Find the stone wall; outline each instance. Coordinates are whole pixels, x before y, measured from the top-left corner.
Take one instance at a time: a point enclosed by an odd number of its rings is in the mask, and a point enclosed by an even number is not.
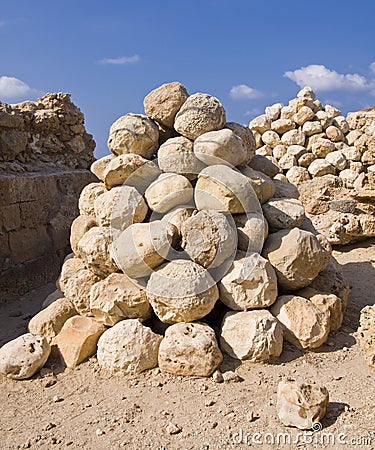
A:
[[[69,237],[71,223],[78,214],[78,198],[83,186],[96,179],[88,169],[93,161],[94,140],[85,130],[83,113],[70,101],[70,94],[47,94],[36,102],[27,102],[11,105],[0,102],[0,302],[5,301],[14,295],[21,295],[56,278],[65,255],[70,252]]]

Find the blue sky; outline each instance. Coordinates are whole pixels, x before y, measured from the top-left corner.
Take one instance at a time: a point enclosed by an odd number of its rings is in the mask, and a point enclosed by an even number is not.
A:
[[[149,91],[163,83],[174,81],[183,82],[190,93],[207,92],[219,98],[227,111],[228,120],[244,123],[264,111],[264,107],[276,102],[286,103],[295,96],[301,85],[310,84],[321,101],[340,107],[345,112],[375,105],[375,0],[271,1],[266,2],[210,0],[172,1],[113,1],[99,2],[82,0],[57,2],[41,0],[27,1],[1,1],[0,21],[0,100],[11,104],[26,99],[34,100],[47,92],[70,92],[73,100],[86,115],[86,129],[93,134],[97,144],[96,157],[109,153],[106,144],[110,124],[126,112],[143,112],[143,98]]]

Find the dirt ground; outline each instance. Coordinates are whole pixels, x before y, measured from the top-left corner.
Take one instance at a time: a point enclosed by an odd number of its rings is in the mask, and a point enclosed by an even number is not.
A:
[[[30,380],[15,381],[0,378],[0,449],[30,448],[35,449],[61,448],[98,450],[117,449],[242,449],[251,447],[266,449],[351,449],[375,449],[375,372],[366,367],[355,339],[360,309],[375,301],[375,240],[343,248],[334,252],[352,285],[351,297],[343,327],[317,352],[304,353],[286,343],[282,357],[273,364],[238,363],[234,360],[226,359],[221,367],[223,371],[235,370],[240,378],[237,382],[214,383],[212,379],[174,377],[162,374],[156,369],[144,373],[137,377],[112,377],[100,370],[94,357],[71,371],[52,359],[47,364],[47,368]],[[284,427],[277,418],[276,393],[278,382],[285,377],[320,383],[326,386],[330,395],[330,403],[320,431],[303,433],[296,429]],[[29,318],[39,310],[41,302],[55,287],[51,284],[18,300],[0,305],[0,346],[25,332]]]

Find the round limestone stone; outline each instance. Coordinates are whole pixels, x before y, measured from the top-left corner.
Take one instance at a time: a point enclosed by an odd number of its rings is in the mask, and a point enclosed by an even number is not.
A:
[[[82,189],[79,199],[79,204],[78,202],[79,210],[81,215],[87,215],[95,217],[94,204],[97,197],[98,197],[107,191],[103,183],[91,183],[86,186]]]
[[[237,228],[238,240],[238,248],[246,252],[254,252],[259,253],[261,252],[265,241],[268,235],[268,224],[262,213],[249,213],[245,214],[238,214],[233,217]]]
[[[293,198],[272,198],[262,205],[263,213],[268,223],[271,232],[277,231],[281,229],[286,229],[300,226],[305,218],[305,210],[301,201]]]
[[[146,292],[149,300],[154,311],[161,321],[165,323],[190,322],[200,319],[209,313],[213,308],[219,296],[219,292],[214,280],[208,271],[198,264],[187,260],[175,260],[165,264],[153,272],[147,284]]]
[[[247,153],[247,157],[245,163],[249,163],[255,154],[256,147],[256,143],[255,138],[251,129],[246,126],[233,122],[227,122],[224,127],[232,130],[235,134],[241,138],[244,145]]]
[[[75,255],[79,257],[80,255],[78,249],[78,243],[85,233],[90,229],[99,225],[94,217],[86,215],[80,215],[73,221],[71,226],[70,243],[72,249]]]

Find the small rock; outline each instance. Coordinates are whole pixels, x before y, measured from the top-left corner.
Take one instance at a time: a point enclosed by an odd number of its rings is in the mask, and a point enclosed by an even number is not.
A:
[[[220,370],[215,370],[212,375],[212,380],[216,383],[222,383],[224,380],[222,373],[221,374]]]
[[[238,375],[233,371],[227,371],[222,374],[224,383],[225,382],[231,382],[236,383],[241,381],[241,377]]]
[[[96,432],[95,432],[97,436],[100,436],[105,434],[105,432],[101,429],[100,428],[96,429]]]
[[[175,424],[171,422],[169,422],[168,426],[166,428],[167,433],[171,435],[177,434],[181,432],[182,430],[182,428],[181,428]]]

